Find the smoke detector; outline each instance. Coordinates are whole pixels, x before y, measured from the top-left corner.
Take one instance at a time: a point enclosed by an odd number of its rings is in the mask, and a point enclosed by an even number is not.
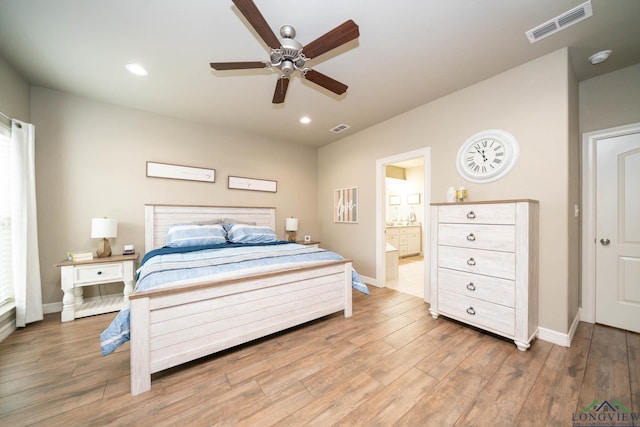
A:
[[[595,65],[605,61],[611,55],[612,51],[613,50],[604,50],[599,52],[598,52],[590,56],[588,59],[591,63],[591,64]]]

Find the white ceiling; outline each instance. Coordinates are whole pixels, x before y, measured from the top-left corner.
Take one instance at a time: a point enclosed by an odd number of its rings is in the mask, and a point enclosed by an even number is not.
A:
[[[184,119],[242,130],[280,140],[315,146],[321,146],[565,46],[569,47],[572,65],[580,81],[640,62],[640,0],[592,0],[593,16],[554,35],[530,44],[524,32],[586,1],[578,0],[253,0],[277,35],[281,25],[290,24],[298,30],[296,39],[304,45],[349,19],[353,19],[360,27],[360,38],[310,61],[307,65],[349,86],[348,92],[340,97],[297,76],[291,80],[284,105],[271,104],[277,74],[270,70],[254,70],[213,72],[208,62],[268,60],[268,49],[230,0],[0,0],[0,54],[33,84],[99,100]],[[127,62],[138,62],[150,70],[147,77],[134,77],[123,68]],[[602,49],[614,50],[608,61],[594,66],[585,59]],[[352,128],[336,136],[328,130],[343,122]],[[302,125],[297,121],[302,114],[312,117],[310,125]]]

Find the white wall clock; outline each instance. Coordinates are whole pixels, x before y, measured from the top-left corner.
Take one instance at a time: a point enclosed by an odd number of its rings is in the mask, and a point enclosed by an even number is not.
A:
[[[519,147],[517,141],[513,135],[503,130],[492,129],[482,131],[468,138],[459,149],[457,156],[457,170],[462,177],[469,181],[477,183],[486,183],[498,180],[509,172],[517,161],[519,154]]]

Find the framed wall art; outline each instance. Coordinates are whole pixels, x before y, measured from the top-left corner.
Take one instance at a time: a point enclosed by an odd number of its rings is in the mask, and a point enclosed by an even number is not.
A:
[[[171,179],[185,180],[215,183],[215,169],[203,168],[172,164],[162,163],[147,161],[146,166],[146,176],[151,177]]]
[[[401,196],[399,195],[390,195],[389,198],[389,205],[395,206],[401,204]]]
[[[407,197],[407,204],[412,205],[420,204],[420,193],[415,193],[413,194],[408,194]]]
[[[237,189],[254,191],[273,192],[277,192],[277,181],[260,179],[249,178],[233,176],[228,176],[228,189]]]
[[[358,187],[352,187],[350,188],[338,189],[334,190],[333,211],[334,209],[334,222],[341,223],[358,223]]]

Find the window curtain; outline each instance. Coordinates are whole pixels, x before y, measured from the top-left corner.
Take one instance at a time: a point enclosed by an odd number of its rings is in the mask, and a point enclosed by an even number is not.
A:
[[[35,127],[31,124],[13,120],[11,136],[11,207],[13,274],[16,310],[16,327],[23,327],[28,323],[43,319],[42,298],[37,228],[36,192],[35,177]]]

